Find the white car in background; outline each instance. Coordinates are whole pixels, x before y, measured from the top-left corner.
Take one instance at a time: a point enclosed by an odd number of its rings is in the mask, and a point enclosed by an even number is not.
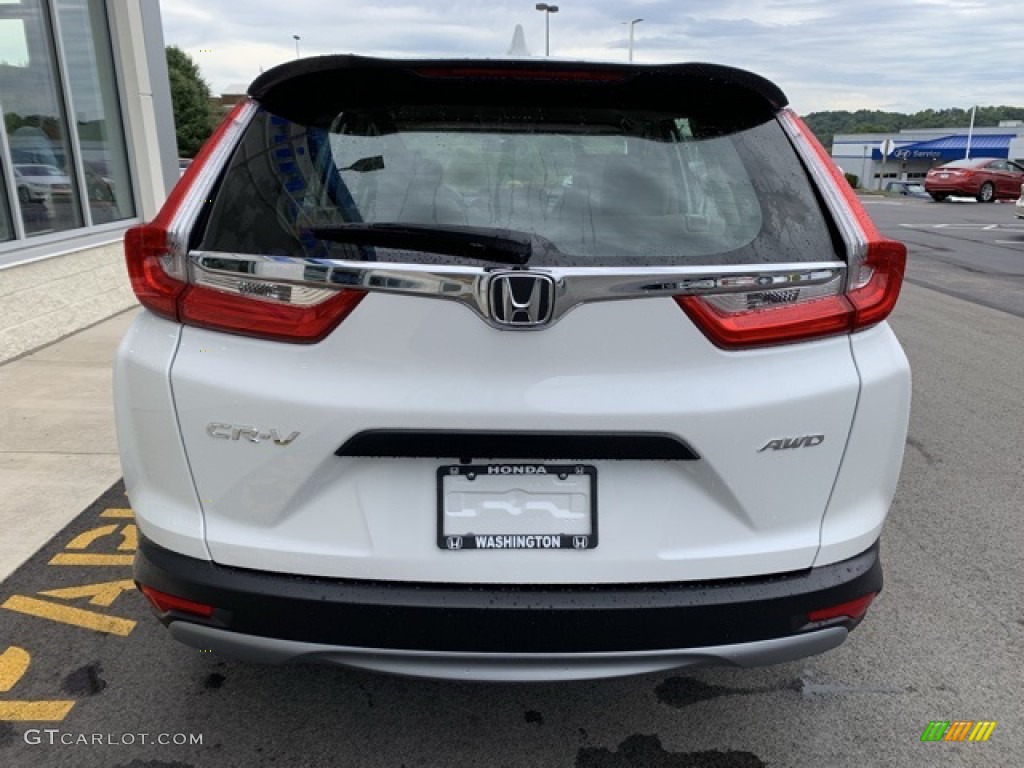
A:
[[[50,199],[50,186],[36,177],[27,175],[22,171],[20,166],[14,165],[14,173],[19,201],[23,204],[32,203],[44,203]]]
[[[18,178],[40,190],[45,190],[50,199],[54,197],[69,197],[71,193],[71,183],[69,178],[65,173],[55,166],[43,164],[15,164],[14,168]]]
[[[125,250],[133,286],[144,308],[121,344],[116,363],[116,417],[125,480],[141,533],[134,577],[173,637],[194,647],[260,662],[315,660],[411,675],[488,680],[554,680],[632,674],[700,664],[760,665],[818,654],[842,643],[883,585],[878,540],[897,484],[908,421],[911,382],[907,360],[886,321],[901,290],[906,248],[881,236],[834,164],[772,83],[748,72],[709,64],[643,66],[530,60],[392,60],[331,56],[290,62],[262,75],[192,163],[155,221],[128,231]]]

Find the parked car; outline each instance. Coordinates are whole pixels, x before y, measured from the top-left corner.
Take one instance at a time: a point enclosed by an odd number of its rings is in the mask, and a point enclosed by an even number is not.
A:
[[[928,198],[929,194],[925,190],[922,184],[918,182],[906,181],[888,181],[885,186],[885,194],[905,196]]]
[[[924,185],[925,189],[935,201],[940,202],[952,195],[976,197],[979,202],[993,202],[998,199],[1012,199],[1016,197],[1024,180],[1024,167],[1008,160],[985,158],[971,158],[951,162],[928,171]]]
[[[25,182],[47,189],[49,197],[66,197],[71,195],[71,185],[69,177],[62,171],[54,166],[42,164],[15,164],[14,169]]]
[[[50,193],[50,188],[48,184],[39,182],[35,177],[26,176],[19,166],[14,165],[14,173],[19,201],[23,204],[32,203],[44,203],[49,199]]]
[[[883,585],[878,540],[896,486],[907,429],[911,380],[906,359],[886,320],[900,292],[907,250],[880,235],[841,173],[774,84],[749,72],[704,63],[649,66],[529,60],[395,60],[332,55],[288,63],[262,74],[195,159],[155,220],[126,233],[126,258],[134,290],[144,307],[119,348],[115,373],[117,426],[125,481],[141,534],[134,577],[174,639],[198,648],[259,662],[322,661],[410,675],[489,680],[556,680],[631,674],[708,663],[749,666],[792,660],[835,648],[859,622]]]
[[[1019,197],[1017,200],[1015,207],[1016,211],[1016,215],[1018,219],[1024,219],[1024,184],[1022,184]]]

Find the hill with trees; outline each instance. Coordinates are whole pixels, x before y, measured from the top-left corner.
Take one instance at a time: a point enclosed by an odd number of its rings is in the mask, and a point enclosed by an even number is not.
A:
[[[826,149],[830,148],[835,134],[852,133],[894,133],[904,129],[941,128],[962,128],[966,130],[970,123],[970,109],[948,108],[939,110],[930,109],[911,114],[873,110],[845,111],[827,111],[811,113],[802,118]],[[1024,107],[997,106],[993,107],[978,106],[974,127],[997,127],[1001,120],[1024,120]]]

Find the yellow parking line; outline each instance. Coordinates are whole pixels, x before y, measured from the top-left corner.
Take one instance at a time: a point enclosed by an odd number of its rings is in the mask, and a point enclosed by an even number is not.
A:
[[[81,550],[88,549],[90,545],[100,538],[113,534],[119,528],[117,523],[99,527],[85,532],[74,538],[70,543],[66,545],[66,549],[77,550]]]
[[[110,607],[114,601],[122,592],[135,590],[135,583],[131,580],[120,580],[118,581],[108,582],[44,591],[38,593],[48,597],[55,597],[63,599],[74,599],[90,597],[89,604],[105,607]]]
[[[132,524],[127,524],[121,532],[123,540],[117,549],[120,551],[134,551],[138,549],[138,530],[136,525]]]
[[[108,518],[134,519],[134,513],[132,509],[128,508],[108,508],[101,513],[99,517]]]
[[[137,623],[136,621],[115,617],[20,595],[13,595],[0,607],[17,612],[118,636],[128,636],[133,630]]]
[[[12,645],[0,655],[0,692],[9,692],[25,673],[30,663],[30,655],[23,649]]]
[[[112,555],[65,553],[59,553],[49,561],[49,565],[96,566],[118,566],[133,565],[134,555]]]
[[[56,722],[64,720],[74,705],[75,701],[0,701],[0,721],[21,721],[25,722],[38,721]]]

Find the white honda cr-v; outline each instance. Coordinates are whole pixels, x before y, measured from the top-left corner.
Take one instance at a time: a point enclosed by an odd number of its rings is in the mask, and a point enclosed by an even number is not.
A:
[[[899,297],[905,247],[880,236],[840,173],[773,84],[746,71],[704,64],[643,66],[527,60],[389,60],[334,55],[288,63],[262,75],[192,163],[155,220],[126,235],[127,264],[143,311],[123,340],[116,366],[116,412],[125,480],[141,533],[135,578],[174,638],[193,646],[256,661],[320,660],[413,675],[483,679],[545,680],[630,674],[698,664],[758,665],[795,659],[836,647],[859,622],[882,584],[878,539],[896,486],[908,421],[910,382],[907,360],[885,320]]]

